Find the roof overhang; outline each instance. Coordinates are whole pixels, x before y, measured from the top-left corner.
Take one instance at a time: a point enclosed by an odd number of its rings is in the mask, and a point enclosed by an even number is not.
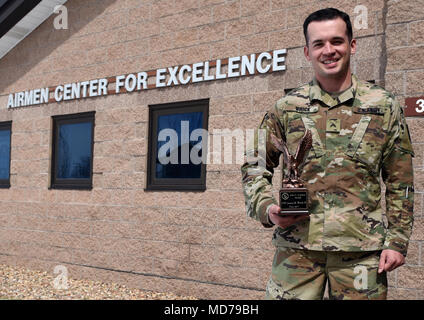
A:
[[[26,0],[0,0],[0,59],[5,55],[42,23],[52,14],[56,6],[64,4],[67,0],[34,0],[30,1]]]

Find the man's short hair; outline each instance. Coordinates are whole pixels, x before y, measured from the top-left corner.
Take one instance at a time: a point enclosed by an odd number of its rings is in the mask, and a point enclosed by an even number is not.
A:
[[[349,41],[351,41],[353,37],[352,27],[349,15],[337,9],[333,8],[326,8],[314,12],[309,15],[305,20],[303,26],[303,30],[306,42],[306,45],[308,45],[308,40],[307,29],[309,24],[314,21],[320,21],[333,20],[337,18],[341,18],[345,22],[346,26],[346,33],[348,37]]]

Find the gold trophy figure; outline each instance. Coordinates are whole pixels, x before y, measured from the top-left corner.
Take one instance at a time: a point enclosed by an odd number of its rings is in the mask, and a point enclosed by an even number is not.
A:
[[[306,130],[305,134],[301,139],[294,156],[290,154],[286,142],[271,134],[271,138],[272,142],[277,149],[283,153],[284,163],[287,167],[288,176],[284,178],[284,170],[283,172],[282,187],[279,192],[280,201],[281,215],[309,215],[308,206],[308,190],[307,190],[299,177],[299,169],[305,160],[308,153],[312,146],[312,135],[310,130]]]

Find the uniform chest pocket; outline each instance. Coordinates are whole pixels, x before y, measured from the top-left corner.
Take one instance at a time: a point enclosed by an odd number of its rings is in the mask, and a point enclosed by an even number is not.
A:
[[[356,128],[347,146],[346,154],[353,159],[360,162],[365,165],[370,173],[376,175],[378,174],[383,148],[385,144],[386,138],[387,127],[390,115],[390,110],[382,107],[353,107],[353,117],[359,119],[357,123]]]
[[[319,136],[316,126],[316,119],[318,111],[318,106],[298,107],[300,106],[291,106],[286,109],[287,121],[287,130],[286,135],[289,148],[290,152],[293,153],[296,151],[298,145],[306,130],[310,130],[312,134],[312,139],[313,139],[311,152],[309,154],[307,158],[308,159],[319,157],[321,157],[324,153],[323,145]]]

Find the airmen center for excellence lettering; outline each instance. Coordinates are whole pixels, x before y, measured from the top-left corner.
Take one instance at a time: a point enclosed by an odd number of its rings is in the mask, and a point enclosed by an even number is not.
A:
[[[119,76],[65,84],[54,87],[41,88],[9,94],[7,108],[14,108],[56,102],[115,94],[126,92],[132,92],[156,88],[160,88],[229,78],[240,77],[257,74],[263,74],[271,72],[282,71],[286,69],[285,60],[286,49],[282,49],[273,51],[214,60],[179,66],[158,69],[145,72],[132,73]]]

